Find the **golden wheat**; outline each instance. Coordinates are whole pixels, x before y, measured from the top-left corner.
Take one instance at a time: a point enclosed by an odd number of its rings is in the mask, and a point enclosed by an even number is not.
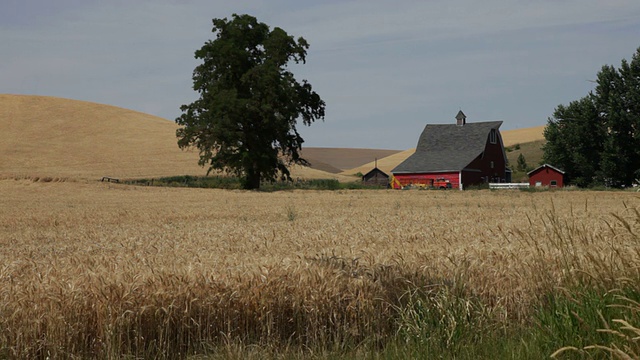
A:
[[[395,309],[401,306],[406,293],[425,286],[455,288],[480,298],[494,318],[506,321],[525,321],[538,294],[574,281],[613,281],[622,277],[638,278],[638,197],[632,192],[566,192],[350,191],[322,192],[311,191],[255,192],[142,187],[90,182],[44,182],[27,179],[0,180],[0,332],[1,356],[22,358],[43,357],[118,357],[128,354],[140,357],[180,357],[201,351],[208,344],[250,343],[312,346],[316,343],[338,347],[348,342],[382,342],[395,331]]]

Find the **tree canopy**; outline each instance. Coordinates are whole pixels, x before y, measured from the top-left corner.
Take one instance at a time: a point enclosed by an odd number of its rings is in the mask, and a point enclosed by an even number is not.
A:
[[[300,118],[303,124],[309,126],[316,120],[325,118],[325,103],[306,80],[298,82],[287,66],[290,62],[305,63],[309,45],[303,37],[295,39],[279,27],[272,29],[252,16],[233,14],[232,19],[214,19],[212,32],[216,34],[216,39],[207,41],[195,54],[195,58],[203,61],[193,71],[193,89],[199,93],[199,99],[190,104],[181,106],[182,114],[175,122],[181,126],[176,132],[179,148],[197,147],[200,155],[199,164],[203,166],[209,165],[208,171],[217,170],[232,173],[242,178],[244,189],[258,189],[262,180],[274,180],[279,177],[290,178],[289,164],[308,164],[299,154],[304,141],[295,127]]]
[[[544,134],[547,142],[544,148],[544,161],[565,170],[566,182],[580,186],[604,185],[618,187],[630,185],[640,177],[640,47],[630,61],[622,60],[620,69],[606,64],[597,74],[596,88],[586,96],[567,105],[560,105],[554,110],[553,117],[549,118]]]

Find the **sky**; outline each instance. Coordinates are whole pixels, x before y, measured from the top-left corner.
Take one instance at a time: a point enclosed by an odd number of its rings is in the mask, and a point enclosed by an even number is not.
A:
[[[272,27],[280,27],[295,37],[303,37],[310,43],[306,64],[289,67],[299,80],[306,79],[326,103],[326,118],[309,126],[297,125],[306,146],[393,149],[402,150],[414,147],[425,124],[453,123],[459,109],[467,115],[467,122],[503,120],[502,131],[544,125],[556,106],[578,99],[593,91],[597,73],[604,64],[619,66],[622,59],[630,59],[640,45],[640,1],[634,0],[405,0],[401,1],[275,0],[0,0],[0,93],[53,96],[108,104],[151,114],[173,121],[181,114],[180,107],[199,98],[192,88],[192,70],[199,64],[193,53],[212,38],[212,18],[231,18],[231,14],[249,14]]]

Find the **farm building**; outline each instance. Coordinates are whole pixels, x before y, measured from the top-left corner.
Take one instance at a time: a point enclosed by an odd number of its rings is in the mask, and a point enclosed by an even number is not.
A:
[[[457,115],[455,124],[428,124],[420,136],[415,153],[392,170],[392,186],[397,189],[409,186],[462,189],[467,186],[491,182],[505,182],[507,177],[506,158],[501,135],[499,131],[502,121],[467,123],[465,114],[460,110]]]
[[[376,186],[389,186],[389,175],[381,170],[376,167],[362,176],[362,180],[363,184],[367,185]]]
[[[559,188],[563,187],[564,183],[564,174],[565,172],[555,167],[548,164],[545,164],[527,173],[529,177],[529,183],[531,187],[537,187],[544,186],[554,188]]]

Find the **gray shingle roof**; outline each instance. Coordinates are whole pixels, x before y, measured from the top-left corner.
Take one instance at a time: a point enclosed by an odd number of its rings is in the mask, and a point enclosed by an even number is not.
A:
[[[459,171],[463,169],[484,151],[491,129],[498,130],[503,121],[486,122],[468,123],[462,126],[451,124],[430,124],[426,126],[419,139],[416,152],[392,170],[392,173],[417,173],[447,171]]]

